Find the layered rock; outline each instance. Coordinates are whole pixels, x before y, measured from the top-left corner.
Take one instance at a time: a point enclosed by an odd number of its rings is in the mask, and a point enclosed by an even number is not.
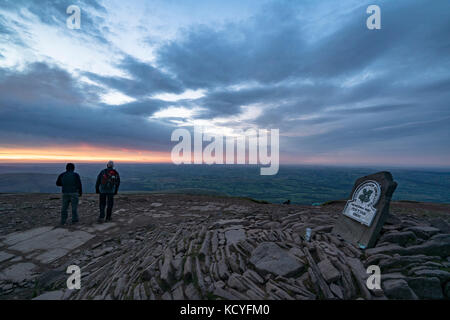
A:
[[[433,226],[425,220],[399,215],[388,221],[376,246],[364,251],[331,234],[332,225],[340,211],[340,206],[317,207],[266,205],[238,199],[218,199],[206,197],[148,195],[144,196],[127,196],[127,208],[114,214],[114,223],[110,225],[96,225],[89,222],[54,234],[68,234],[78,245],[66,246],[62,255],[49,262],[42,259],[42,254],[55,249],[55,245],[41,243],[33,250],[24,242],[61,228],[39,227],[27,231],[4,235],[0,240],[0,295],[5,298],[20,297],[33,298],[32,284],[40,283],[39,299],[193,299],[237,299],[443,299],[448,298],[450,275],[449,271],[450,235],[445,233],[445,220],[435,221]],[[65,286],[65,267],[71,264],[79,265],[82,271],[81,290],[67,290]],[[379,265],[382,273],[381,290],[370,290],[366,284],[369,275],[365,269],[371,265]],[[313,230],[310,241],[304,239],[305,227]],[[12,261],[20,257],[21,261]]]

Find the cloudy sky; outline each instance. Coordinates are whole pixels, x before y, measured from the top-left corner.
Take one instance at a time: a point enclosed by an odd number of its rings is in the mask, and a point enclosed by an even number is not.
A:
[[[103,160],[111,157],[125,161],[169,161],[173,143],[169,139],[174,128],[200,125],[227,134],[236,129],[259,128],[280,130],[280,157],[282,163],[351,165],[450,166],[450,1],[404,0],[340,0],[285,0],[149,0],[145,1],[73,0],[0,0],[0,161],[69,160]],[[381,7],[381,30],[368,30],[366,9],[372,3]],[[73,30],[66,27],[67,7],[72,4],[81,7],[81,29]]]

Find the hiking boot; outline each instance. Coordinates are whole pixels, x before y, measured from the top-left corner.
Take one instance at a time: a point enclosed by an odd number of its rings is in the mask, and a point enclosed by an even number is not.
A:
[[[98,218],[97,220],[98,221],[96,222],[100,224],[104,222],[105,221],[101,218]]]
[[[111,222],[112,220],[112,218],[110,217],[108,218],[107,219],[106,217],[105,222]]]
[[[76,221],[72,221],[72,225],[78,224],[79,220],[74,220]]]

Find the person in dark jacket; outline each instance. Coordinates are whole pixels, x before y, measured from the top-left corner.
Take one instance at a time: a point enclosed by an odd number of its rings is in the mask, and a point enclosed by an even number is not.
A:
[[[74,224],[79,221],[77,210],[79,198],[82,196],[82,185],[80,177],[77,173],[74,172],[76,166],[72,163],[68,163],[66,166],[66,171],[58,176],[56,183],[57,186],[62,187],[62,197],[61,220],[61,225],[65,225],[68,215],[68,210],[69,204],[71,204],[72,210],[72,223]]]
[[[102,170],[98,175],[95,188],[96,188],[96,193],[100,194],[99,201],[100,217],[99,215],[98,222],[101,223],[105,220],[105,208],[106,207],[106,221],[112,221],[112,210],[114,202],[114,197],[118,192],[119,187],[120,183],[120,177],[118,172],[114,168],[114,162],[110,160],[107,164],[107,168]]]

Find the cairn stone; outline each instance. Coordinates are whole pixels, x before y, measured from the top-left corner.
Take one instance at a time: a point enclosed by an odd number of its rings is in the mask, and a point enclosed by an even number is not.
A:
[[[261,274],[271,273],[277,276],[287,276],[295,274],[302,270],[304,266],[300,261],[293,256],[287,251],[281,248],[276,244],[272,242],[264,242],[257,247],[252,253],[251,256],[250,261]]]

